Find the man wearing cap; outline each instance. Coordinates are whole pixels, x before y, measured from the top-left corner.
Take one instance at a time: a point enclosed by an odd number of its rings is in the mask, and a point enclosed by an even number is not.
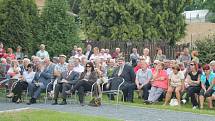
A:
[[[53,84],[53,91],[55,87],[55,86],[57,83],[57,81],[60,77],[62,72],[63,72],[67,71],[67,67],[68,63],[64,62],[66,61],[66,56],[62,54],[60,55],[59,56],[59,63],[55,66],[54,73],[55,80]]]
[[[40,45],[40,49],[36,54],[36,56],[41,57],[39,58],[43,59],[47,57],[49,57],[49,55],[47,51],[45,49],[45,45],[43,44]]]

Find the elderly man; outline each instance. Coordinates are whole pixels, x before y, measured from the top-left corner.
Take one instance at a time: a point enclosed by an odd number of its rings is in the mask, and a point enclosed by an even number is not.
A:
[[[92,50],[92,46],[89,44],[88,43],[86,50],[85,57],[86,55],[87,59],[88,61],[93,53]]]
[[[31,84],[29,84],[29,93],[31,97],[30,101],[29,101],[28,105],[35,103],[36,103],[36,99],[39,97],[41,90],[46,89],[46,87],[51,80],[54,68],[55,67],[51,65],[49,58],[45,58],[44,60],[45,64],[41,62],[39,63],[37,67],[37,71],[33,80]]]
[[[213,73],[215,73],[215,61],[214,60],[210,62],[210,66],[212,70]]]
[[[64,62],[66,61],[66,56],[62,54],[60,55],[59,56],[59,63],[55,66],[54,71],[54,79],[55,81],[53,83],[53,91],[55,87],[55,86],[57,83],[57,81],[60,77],[62,72],[63,72],[67,71],[67,67],[68,63]],[[52,96],[53,92],[52,90],[50,94],[51,94]]]
[[[75,58],[74,61],[74,67],[75,65],[74,70],[75,71],[81,74],[83,71],[84,73],[84,68],[85,64],[84,66],[81,65],[80,60],[79,58]]]
[[[66,91],[70,90],[72,86],[72,85],[76,84],[77,81],[79,77],[79,73],[74,71],[74,65],[73,63],[69,63],[67,67],[67,71],[64,71],[61,75],[60,80],[59,78],[58,82],[55,87],[54,94],[54,98],[55,102],[51,105],[55,105],[58,104],[57,101],[57,99],[60,91],[62,93],[62,97],[63,101],[59,104],[62,105],[63,105],[67,104],[66,99],[67,94]]]
[[[133,91],[135,88],[135,74],[133,68],[129,65],[125,64],[125,59],[122,57],[121,56],[118,60],[118,65],[119,65],[114,71],[112,75],[112,77],[120,77],[124,79],[125,80],[124,87],[122,90],[124,94],[124,97],[125,101],[132,102],[133,102]]]
[[[140,63],[140,68],[137,72],[136,74],[136,78],[135,82],[138,90],[143,90],[143,96],[142,96],[144,100],[148,100],[149,93],[150,87],[151,89],[151,84],[149,82],[151,81],[152,77],[152,72],[149,68],[148,70],[148,66],[147,63],[143,60],[141,60]]]
[[[113,52],[111,56],[112,56],[113,59],[120,58],[118,57],[122,56],[122,54],[120,50],[120,48],[116,48],[115,51],[116,52]]]
[[[130,61],[133,67],[135,67],[136,66],[140,56],[139,55],[137,51],[137,48],[133,48],[132,51],[132,53],[130,55]]]
[[[191,60],[191,55],[189,53],[189,49],[188,48],[184,48],[183,53],[183,55],[181,55],[180,60],[180,61],[184,63],[185,67],[187,68]]]

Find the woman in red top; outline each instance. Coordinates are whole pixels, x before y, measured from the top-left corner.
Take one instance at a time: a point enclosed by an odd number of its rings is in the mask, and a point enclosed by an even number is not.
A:
[[[156,65],[155,69],[152,70],[153,78],[151,81],[152,86],[149,94],[148,101],[147,99],[146,103],[152,103],[156,102],[164,91],[167,90],[168,84],[168,76],[165,70],[164,69],[164,63],[160,62]]]
[[[8,53],[4,55],[4,58],[8,58],[8,57],[12,59],[12,60],[15,59],[16,59],[15,53],[14,55],[13,52],[12,48],[8,48],[7,51]]]

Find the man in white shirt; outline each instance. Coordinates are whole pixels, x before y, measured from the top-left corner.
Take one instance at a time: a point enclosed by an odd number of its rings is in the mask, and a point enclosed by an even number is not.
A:
[[[80,59],[79,58],[75,58],[74,62],[74,66],[75,66],[73,70],[79,73],[79,74],[83,72],[84,72],[84,65],[83,67],[80,63]]]

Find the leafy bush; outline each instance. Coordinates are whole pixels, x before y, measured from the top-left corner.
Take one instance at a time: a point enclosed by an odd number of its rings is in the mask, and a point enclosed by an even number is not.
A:
[[[196,42],[197,49],[199,52],[199,56],[200,62],[204,64],[204,63],[208,63],[213,60],[215,59],[215,48],[214,50],[215,44],[215,35],[213,39],[200,40]]]

